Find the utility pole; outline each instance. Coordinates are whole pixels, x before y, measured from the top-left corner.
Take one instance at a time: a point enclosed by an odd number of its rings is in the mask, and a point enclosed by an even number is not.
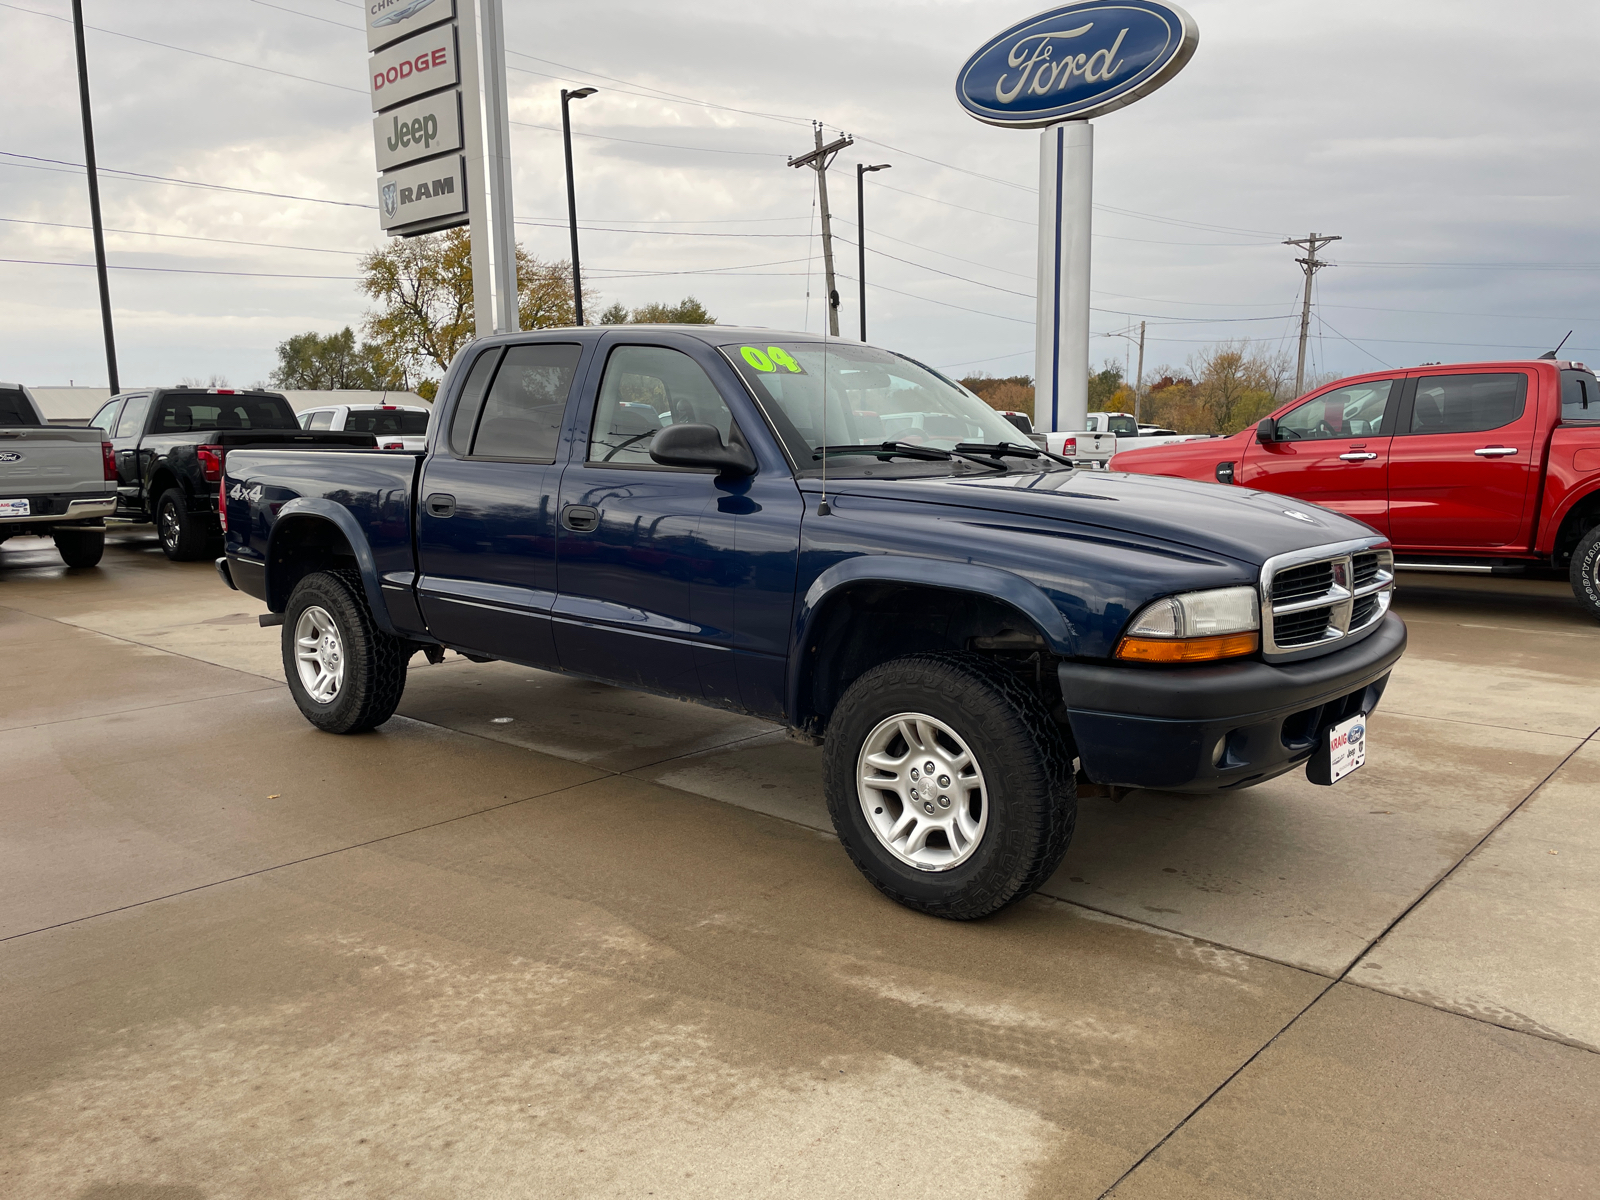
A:
[[[119,376],[116,356],[98,183],[81,0],[72,0],[72,7],[87,175],[91,218],[110,392],[113,396],[120,391]]]
[[[1324,246],[1334,241],[1343,239],[1338,235],[1322,235],[1313,232],[1305,239],[1286,239],[1283,244],[1304,247],[1307,251],[1306,257],[1295,259],[1302,267],[1305,277],[1305,285],[1301,318],[1295,396],[1302,394],[1305,369],[1313,275],[1319,269],[1333,264],[1317,259],[1317,252]]]
[[[562,126],[566,172],[567,199],[569,214],[572,280],[575,320],[577,326],[585,325],[582,300],[578,229],[575,207],[575,190],[569,112],[570,100],[582,99],[594,94],[597,90],[591,86],[574,90],[561,89]]]
[[[829,206],[826,180],[827,167],[841,150],[853,144],[853,137],[847,134],[824,146],[821,122],[814,122],[815,148],[806,154],[788,159],[787,165],[791,167],[811,167],[817,172],[826,288],[827,292],[830,334],[835,337],[839,336],[838,310],[839,298],[835,283]]]
[[[867,165],[857,163],[857,186],[858,218],[857,223],[860,338],[863,343],[867,341],[866,310],[867,304],[865,274],[864,213],[864,174],[890,168],[892,164]]]
[[[1146,322],[1141,319],[1138,347],[1138,364],[1134,397],[1134,416],[1137,424],[1141,416],[1142,386]]]

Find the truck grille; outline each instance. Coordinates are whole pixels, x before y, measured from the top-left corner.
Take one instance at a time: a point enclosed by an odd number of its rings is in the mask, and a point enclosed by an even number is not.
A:
[[[1273,557],[1263,568],[1263,652],[1268,660],[1331,651],[1372,630],[1387,611],[1393,586],[1393,550],[1357,541]]]

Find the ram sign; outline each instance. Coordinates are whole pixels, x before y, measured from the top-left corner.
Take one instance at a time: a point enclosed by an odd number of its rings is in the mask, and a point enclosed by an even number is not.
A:
[[[385,172],[378,181],[380,223],[386,233],[415,234],[462,224],[468,211],[465,158],[458,153]]]

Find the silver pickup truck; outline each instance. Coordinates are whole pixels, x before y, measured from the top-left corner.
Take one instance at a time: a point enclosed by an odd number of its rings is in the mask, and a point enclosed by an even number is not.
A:
[[[71,567],[92,567],[100,561],[104,546],[104,518],[114,513],[117,499],[115,465],[101,429],[49,426],[32,396],[23,385],[0,382],[0,542],[17,535],[51,536],[64,562]]]

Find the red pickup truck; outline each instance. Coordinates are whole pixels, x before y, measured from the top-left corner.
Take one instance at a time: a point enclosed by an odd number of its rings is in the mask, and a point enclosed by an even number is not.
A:
[[[1600,393],[1595,374],[1581,363],[1543,359],[1431,366],[1369,374],[1339,380],[1285,406],[1255,427],[1221,439],[1133,450],[1114,455],[1110,469],[1217,482],[1296,497],[1359,518],[1392,540],[1399,565],[1481,570],[1541,564],[1568,571],[1576,596],[1600,619]]]

